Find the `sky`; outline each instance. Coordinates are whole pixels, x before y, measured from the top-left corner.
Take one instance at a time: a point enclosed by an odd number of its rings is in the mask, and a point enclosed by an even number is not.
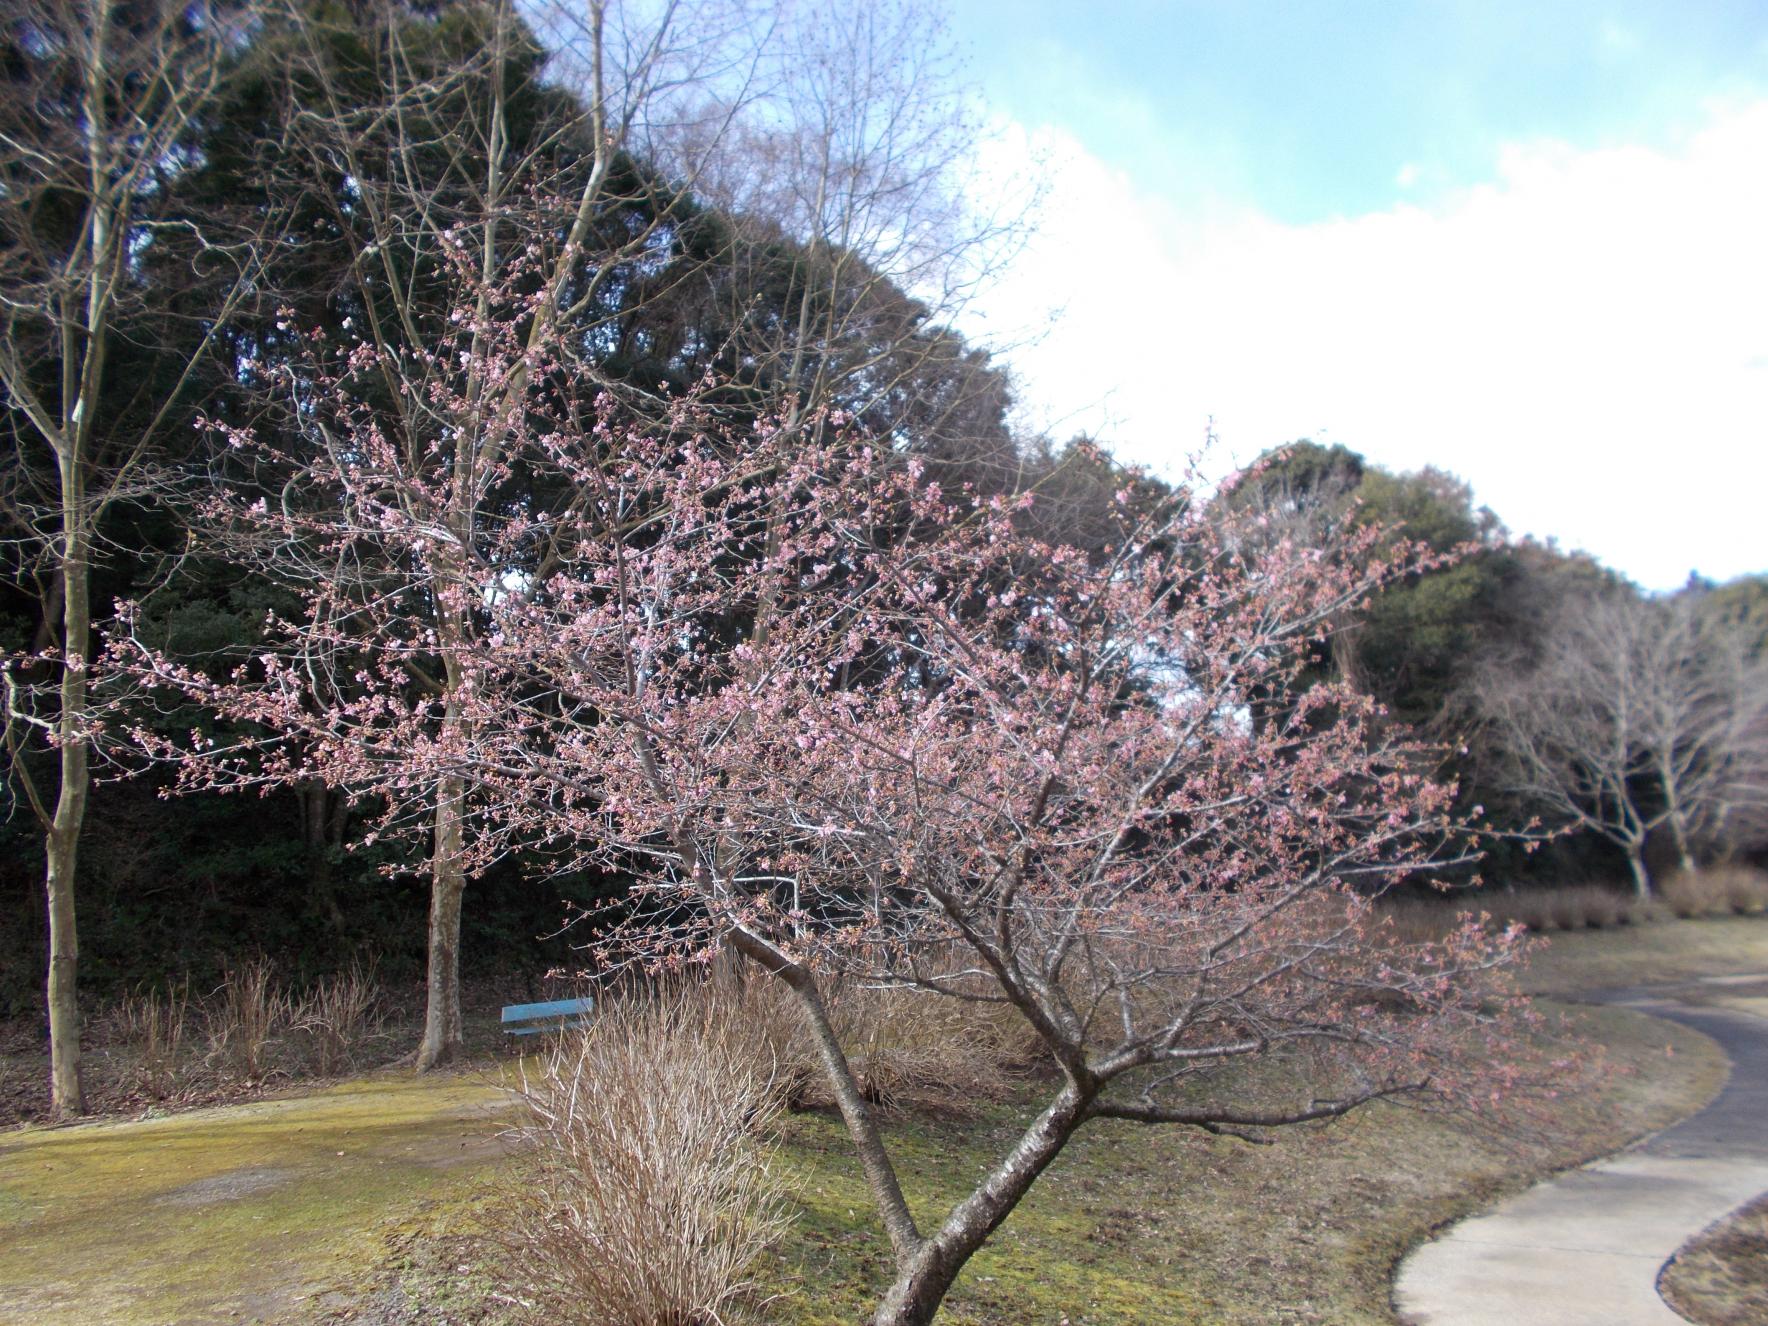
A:
[[[1703,0],[1597,3],[1173,0],[1082,5],[1069,0],[953,0],[953,25],[994,132],[982,150],[978,189],[1041,166],[1049,181],[1032,242],[983,294],[965,329],[999,345],[1018,378],[1025,422],[1061,438],[1088,431],[1125,458],[1177,475],[1214,427],[1207,467],[1222,472],[1294,437],[1341,443],[1394,470],[1433,465],[1462,476],[1511,529],[1592,553],[1648,589],[1675,589],[1694,571],[1718,580],[1768,569],[1768,6]]]

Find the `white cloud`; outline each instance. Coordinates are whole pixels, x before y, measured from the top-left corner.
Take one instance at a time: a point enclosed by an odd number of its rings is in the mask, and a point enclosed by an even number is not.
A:
[[[1057,129],[1007,134],[995,171],[1037,148],[1055,159],[1056,181],[1038,239],[983,305],[988,332],[1008,341],[1029,328],[1052,328],[1039,342],[1010,353],[1032,414],[1059,436],[1092,429],[1131,458],[1175,470],[1214,416],[1223,451],[1239,462],[1284,439],[1326,435],[1397,469],[1433,463],[1460,473],[1512,528],[1584,548],[1654,589],[1677,585],[1692,567],[1719,578],[1768,567],[1763,514],[1768,481],[1768,102],[1714,109],[1705,129],[1673,152],[1624,147],[1579,152],[1555,142],[1512,146],[1500,156],[1495,180],[1427,209],[1408,205],[1342,220],[1286,226],[1252,212],[1196,224],[1177,214],[1150,184],[1110,168]]]

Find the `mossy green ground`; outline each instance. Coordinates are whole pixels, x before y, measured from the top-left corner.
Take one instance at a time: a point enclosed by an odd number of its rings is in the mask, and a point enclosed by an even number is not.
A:
[[[489,1081],[399,1076],[360,1079],[311,1096],[203,1110],[161,1119],[0,1134],[0,1323],[104,1323],[122,1326],[300,1320],[329,1295],[345,1292],[382,1257],[384,1229],[422,1201],[469,1192],[502,1157],[492,1116],[509,1098]]]
[[[307,1096],[139,1122],[0,1134],[0,1323],[145,1323],[513,1321],[520,1274],[495,1247],[469,1241],[484,1199],[520,1173],[497,1139],[504,1094],[489,1080],[382,1076]],[[1387,1286],[1396,1257],[1431,1228],[1549,1169],[1602,1153],[1700,1106],[1724,1080],[1723,1056],[1700,1035],[1623,1008],[1579,1011],[1584,1034],[1608,1047],[1610,1072],[1557,1101],[1542,1126],[1509,1134],[1458,1119],[1381,1106],[1331,1126],[1291,1131],[1269,1147],[1125,1125],[1095,1126],[1078,1138],[960,1279],[942,1318],[953,1326],[1312,1323],[1392,1323]],[[779,1159],[794,1181],[803,1215],[765,1276],[777,1296],[759,1315],[782,1326],[843,1326],[861,1320],[887,1275],[875,1218],[838,1122],[813,1113],[788,1118]],[[1542,959],[1541,981],[1560,993],[1711,972],[1768,970],[1768,920],[1666,923],[1638,930],[1571,936]],[[901,1118],[890,1125],[890,1142],[919,1213],[929,1220],[1008,1144],[1030,1095],[965,1120]],[[447,1257],[413,1256],[414,1249],[439,1247]]]

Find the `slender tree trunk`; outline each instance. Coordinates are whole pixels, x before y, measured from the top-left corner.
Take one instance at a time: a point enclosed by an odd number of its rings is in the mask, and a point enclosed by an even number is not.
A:
[[[895,1172],[870,1109],[852,1073],[849,1061],[835,1034],[814,978],[800,967],[779,974],[796,996],[834,1093],[899,1263],[924,1251],[926,1245],[915,1226]]]
[[[1627,858],[1637,897],[1643,900],[1649,900],[1653,895],[1652,882],[1643,857],[1643,844],[1629,844],[1626,850]]]
[[[51,1061],[52,1110],[64,1118],[82,1115],[86,1109],[81,1068],[81,1032],[77,987],[78,951],[75,893],[78,853],[90,781],[85,721],[88,689],[87,664],[90,640],[89,586],[81,477],[75,458],[64,453],[60,459],[63,506],[62,572],[63,588],[62,675],[58,714],[59,780],[57,803],[46,839],[46,886],[50,949],[47,989]]]
[[[316,779],[296,789],[302,817],[303,839],[307,852],[306,879],[309,904],[334,933],[341,936],[347,929],[347,922],[338,900],[332,849],[337,818],[332,809],[333,794],[322,781]]]
[[[459,982],[459,946],[465,877],[460,865],[464,824],[464,781],[452,774],[441,779],[437,785],[428,946],[428,969],[425,1028],[416,1066],[418,1073],[440,1066],[455,1058],[463,1044]]]
[[[1696,869],[1691,843],[1692,836],[1688,824],[1688,817],[1672,792],[1670,803],[1668,818],[1681,869],[1692,874]]]

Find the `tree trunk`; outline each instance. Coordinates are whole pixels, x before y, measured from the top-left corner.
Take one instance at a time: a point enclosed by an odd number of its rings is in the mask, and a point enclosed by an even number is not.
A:
[[[435,834],[431,874],[431,901],[428,940],[428,971],[425,1027],[416,1067],[420,1073],[450,1062],[458,1053],[462,1044],[459,980],[459,945],[465,877],[459,860],[463,843],[464,785],[462,778],[451,774],[439,780],[436,793]]]
[[[1643,857],[1643,844],[1633,844],[1626,849],[1628,862],[1634,884],[1636,896],[1642,900],[1649,900],[1653,895],[1652,882]]]
[[[50,949],[47,989],[53,1114],[63,1119],[83,1114],[86,1108],[81,1067],[81,1031],[77,989],[78,945],[75,892],[78,852],[90,781],[87,739],[84,729],[88,691],[87,662],[90,640],[89,591],[81,477],[73,457],[61,456],[63,540],[61,567],[63,587],[62,675],[58,713],[59,785],[56,807],[46,839],[46,887]]]
[[[301,811],[303,840],[307,853],[305,873],[309,906],[337,936],[344,937],[349,927],[338,899],[333,850],[341,841],[337,835],[341,817],[334,809],[334,801],[342,805],[342,798],[337,796],[320,780],[315,779],[297,787],[296,791]]]
[[[935,1243],[928,1242],[892,1284],[882,1300],[872,1320],[874,1326],[929,1326],[962,1267],[963,1261],[941,1255],[943,1250]]]
[[[64,781],[56,815],[56,826],[48,836],[46,880],[50,950],[47,990],[51,1067],[52,1111],[57,1118],[73,1118],[85,1112],[81,1056],[80,1014],[77,993],[78,944],[74,890],[81,811],[68,811],[75,799],[69,796],[69,784]],[[83,787],[77,799],[83,801]]]
[[[874,1313],[873,1326],[928,1326],[965,1263],[1007,1217],[1084,1121],[1093,1092],[1070,1082],[1026,1130],[1010,1152],[970,1195],[955,1207],[936,1234],[898,1258],[898,1274]]]
[[[1668,817],[1681,869],[1691,874],[1697,869],[1692,850],[1691,841],[1692,837],[1686,815],[1678,804],[1673,799]]]

